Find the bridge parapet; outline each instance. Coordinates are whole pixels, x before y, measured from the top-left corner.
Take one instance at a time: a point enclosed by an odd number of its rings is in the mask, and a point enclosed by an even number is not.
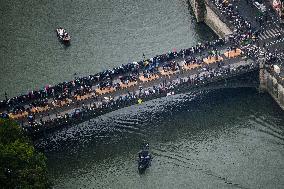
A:
[[[269,66],[264,66],[263,70],[262,68],[263,75],[261,79],[263,80],[260,83],[265,91],[267,91],[274,99],[280,107],[284,110],[284,78],[282,77],[278,74]]]

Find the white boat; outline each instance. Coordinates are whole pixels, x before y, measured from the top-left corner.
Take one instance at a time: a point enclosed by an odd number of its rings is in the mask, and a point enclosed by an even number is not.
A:
[[[60,27],[56,29],[57,36],[60,41],[67,44],[68,43],[70,42],[71,38],[71,37],[66,31],[66,30],[61,27]]]

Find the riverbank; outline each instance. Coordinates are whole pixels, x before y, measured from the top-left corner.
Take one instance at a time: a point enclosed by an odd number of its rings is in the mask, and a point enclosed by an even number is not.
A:
[[[45,188],[43,189],[51,188],[48,178],[47,174],[46,157],[43,153],[38,152],[33,145],[32,141],[27,137],[20,126],[13,121],[8,119],[4,119],[0,118],[0,176],[0,182],[1,188]]]

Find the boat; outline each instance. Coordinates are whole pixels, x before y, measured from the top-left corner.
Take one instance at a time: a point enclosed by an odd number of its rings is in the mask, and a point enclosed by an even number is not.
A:
[[[151,165],[152,157],[149,151],[149,144],[146,144],[138,154],[138,169],[139,173],[144,173],[146,169],[150,167]]]
[[[60,41],[65,44],[69,44],[71,39],[71,37],[67,32],[66,30],[61,27],[60,27],[56,29],[57,36]]]

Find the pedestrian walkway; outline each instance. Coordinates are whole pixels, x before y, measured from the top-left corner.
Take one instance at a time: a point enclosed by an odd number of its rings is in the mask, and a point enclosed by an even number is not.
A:
[[[266,47],[277,44],[283,42],[284,42],[284,38],[280,38],[280,39],[275,40],[265,44]]]
[[[278,28],[272,28],[267,30],[266,30],[259,35],[259,39],[262,40],[263,40],[276,37],[280,35],[281,34],[281,30]]]

